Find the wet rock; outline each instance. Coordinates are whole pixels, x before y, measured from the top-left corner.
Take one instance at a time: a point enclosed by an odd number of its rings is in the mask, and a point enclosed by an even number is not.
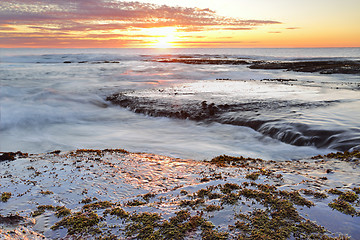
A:
[[[200,59],[194,58],[173,58],[169,59],[160,59],[156,60],[157,62],[174,63],[196,64],[206,64],[225,65],[246,65],[251,63],[249,61],[241,60],[221,59],[208,59],[198,58]]]
[[[308,61],[306,62],[269,62],[252,64],[249,68],[252,69],[284,69],[288,71],[305,72],[318,72],[321,74],[360,74],[360,62],[356,61]]]
[[[224,59],[215,58],[217,59],[209,58],[197,58],[189,57],[187,58],[181,57],[177,58],[167,58],[153,59],[152,61],[168,63],[200,64],[228,65],[250,65],[249,68],[252,69],[265,69],[269,70],[274,69],[284,69],[288,71],[305,72],[317,72],[321,74],[360,74],[360,61],[310,61],[288,62],[283,62],[279,61],[275,62],[264,61],[260,61],[237,59],[230,59],[222,58]],[[216,79],[219,80],[230,80],[228,79]]]
[[[182,96],[189,93],[171,93],[172,97],[160,98],[147,97],[146,95],[140,96],[133,95],[133,92],[124,92],[122,93],[117,93],[107,97],[106,100],[114,104],[130,110],[134,112],[156,117],[165,117],[181,119],[187,119],[196,121],[213,122],[249,127],[265,135],[289,144],[300,146],[315,146],[321,148],[331,147],[338,150],[345,151],[360,143],[360,139],[355,137],[349,142],[341,141],[348,133],[343,130],[313,129],[306,124],[294,123],[289,124],[280,118],[288,116],[283,113],[292,108],[313,108],[327,106],[332,104],[337,101],[309,102],[278,100],[258,101],[260,100],[245,101],[234,103],[227,103],[217,104],[205,101],[193,100],[183,100]],[[268,116],[273,116],[276,115],[276,119]]]
[[[0,215],[0,224],[3,224],[14,225],[18,224],[26,219],[26,218],[23,217],[18,215],[14,215],[4,216]]]
[[[15,157],[19,157],[21,158],[28,157],[28,154],[27,153],[23,153],[19,151],[17,152],[4,152],[0,157],[0,162],[3,161],[8,161],[15,160]]]

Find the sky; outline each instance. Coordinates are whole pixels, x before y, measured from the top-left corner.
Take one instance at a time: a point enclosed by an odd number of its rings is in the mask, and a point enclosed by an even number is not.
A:
[[[5,48],[18,47],[35,48],[190,48],[196,47],[207,48],[243,48],[262,47],[266,48],[297,47],[360,47],[360,0],[354,0],[251,0],[153,0],[131,1],[109,0],[0,0],[0,47]]]

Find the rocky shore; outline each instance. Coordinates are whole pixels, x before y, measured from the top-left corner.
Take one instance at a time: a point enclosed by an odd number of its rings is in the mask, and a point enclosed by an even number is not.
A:
[[[231,65],[249,65],[248,67],[251,69],[264,69],[268,70],[275,69],[282,69],[287,71],[306,72],[314,72],[322,74],[360,74],[360,61],[293,61],[289,62],[275,61],[261,61],[253,60],[231,59],[217,59],[195,58],[179,58],[174,58],[158,59],[152,60],[157,62],[172,63],[199,64]]]
[[[267,161],[259,159],[221,155],[205,162],[172,158],[144,153],[131,153],[122,149],[112,149],[98,150],[81,149],[71,152],[56,151],[44,154],[3,153],[0,164],[1,183],[0,190],[2,197],[0,203],[0,239],[7,239],[151,239],[325,239],[359,239],[360,209],[359,203],[360,183],[355,180],[360,179],[359,165],[360,161],[360,151],[341,152],[294,161]]]

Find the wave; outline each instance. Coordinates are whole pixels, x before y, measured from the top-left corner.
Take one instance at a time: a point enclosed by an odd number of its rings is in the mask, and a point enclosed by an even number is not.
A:
[[[310,111],[343,103],[339,100],[331,100],[311,101],[291,99],[268,98],[256,99],[249,97],[241,98],[239,93],[238,98],[232,97],[230,93],[226,101],[232,100],[227,103],[215,98],[216,93],[212,93],[212,97],[213,101],[205,101],[203,93],[200,97],[195,93],[188,90],[181,92],[174,91],[170,96],[168,90],[158,89],[153,91],[139,92],[126,92],[118,93],[108,96],[106,100],[114,104],[130,110],[134,112],[155,117],[165,117],[170,118],[185,119],[210,123],[214,122],[239,126],[249,127],[262,134],[281,141],[285,143],[297,146],[314,146],[318,148],[330,148],[344,151],[360,144],[360,130],[356,128],[351,130],[348,126],[333,128],[325,125],[302,123],[296,119],[302,114],[298,113],[304,110]]]

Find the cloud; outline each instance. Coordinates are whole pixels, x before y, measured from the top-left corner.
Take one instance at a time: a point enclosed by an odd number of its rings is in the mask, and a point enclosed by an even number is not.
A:
[[[289,30],[293,30],[302,29],[299,27],[289,27],[285,29]]]
[[[132,1],[132,2],[113,0],[77,0],[73,1],[55,0],[1,0],[0,5],[0,30],[5,31],[16,31],[15,28],[21,26],[26,29],[26,32],[40,33],[44,36],[52,36],[56,33],[94,31],[101,31],[105,34],[110,34],[109,31],[119,30],[128,31],[158,27],[176,27],[178,31],[187,32],[196,32],[216,30],[251,30],[258,26],[273,24],[280,24],[280,22],[271,20],[245,20],[237,18],[227,17],[217,15],[215,11],[209,9],[191,8],[144,3]],[[0,41],[4,43],[4,38],[0,36]]]

